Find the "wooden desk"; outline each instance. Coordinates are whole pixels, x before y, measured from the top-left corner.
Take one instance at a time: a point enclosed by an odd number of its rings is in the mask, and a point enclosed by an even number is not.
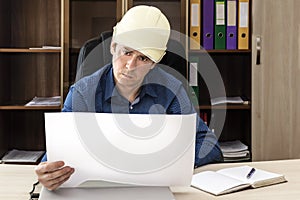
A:
[[[197,172],[208,170],[216,170],[227,167],[240,166],[245,164],[262,169],[279,173],[284,174],[289,182],[257,189],[249,189],[217,197],[193,188],[191,187],[173,187],[171,188],[175,196],[176,200],[201,200],[199,199],[211,200],[215,199],[220,200],[241,200],[239,199],[248,200],[264,200],[269,199],[276,200],[276,199],[280,200],[284,199],[289,200],[295,200],[300,198],[300,174],[299,169],[300,163],[300,159],[295,160],[288,160],[276,161],[260,162],[225,164],[215,164],[209,165],[196,169]],[[35,166],[23,165],[12,165],[0,164],[0,200],[29,200],[29,192],[32,188],[32,184],[36,181],[36,177],[34,171]]]
[[[37,182],[37,178],[34,172],[35,165],[18,165],[0,164],[0,199],[3,200],[27,200],[30,198],[29,193],[31,191],[33,183]]]

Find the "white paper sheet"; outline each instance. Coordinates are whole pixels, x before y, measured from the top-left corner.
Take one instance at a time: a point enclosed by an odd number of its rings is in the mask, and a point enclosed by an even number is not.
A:
[[[49,161],[63,160],[68,165],[75,168],[75,172],[67,182],[62,185],[62,187],[78,187],[90,183],[96,186],[128,185],[137,186],[190,186],[193,170],[195,141],[196,123],[196,114],[186,115],[167,115],[129,114],[93,113],[45,113],[46,142],[47,148],[47,156]]]

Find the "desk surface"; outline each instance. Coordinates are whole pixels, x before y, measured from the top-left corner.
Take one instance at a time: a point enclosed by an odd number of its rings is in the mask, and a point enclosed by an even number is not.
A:
[[[223,168],[243,165],[247,165],[277,173],[284,174],[288,182],[286,183],[255,189],[249,189],[217,197],[191,187],[172,187],[171,189],[175,196],[176,200],[196,200],[203,199],[208,200],[213,199],[224,200],[228,199],[233,200],[237,199],[250,200],[266,200],[264,199],[280,200],[284,199],[289,200],[299,199],[300,195],[300,172],[299,174],[300,159],[295,160],[286,160],[278,161],[256,162],[243,163],[227,164],[217,164],[207,165],[196,169],[197,172],[208,170],[212,170],[214,171]],[[0,164],[0,199],[11,200],[29,200],[29,192],[32,188],[32,184],[36,181],[36,177],[34,171],[35,166],[25,165],[12,165]]]
[[[3,200],[28,200],[29,198],[29,192],[31,191],[33,183],[37,181],[36,174],[35,176],[34,170],[35,166],[31,165],[18,165],[0,164],[0,199]]]

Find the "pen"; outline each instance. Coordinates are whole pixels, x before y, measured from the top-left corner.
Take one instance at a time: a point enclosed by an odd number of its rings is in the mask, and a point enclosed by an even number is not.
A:
[[[246,177],[248,178],[246,179],[250,179],[255,172],[255,168],[252,168],[249,173],[248,173]]]

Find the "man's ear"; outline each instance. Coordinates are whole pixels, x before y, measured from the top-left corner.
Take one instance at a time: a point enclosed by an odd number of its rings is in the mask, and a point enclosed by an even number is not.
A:
[[[115,42],[111,42],[110,49],[111,54],[115,54],[116,50],[116,43]]]

